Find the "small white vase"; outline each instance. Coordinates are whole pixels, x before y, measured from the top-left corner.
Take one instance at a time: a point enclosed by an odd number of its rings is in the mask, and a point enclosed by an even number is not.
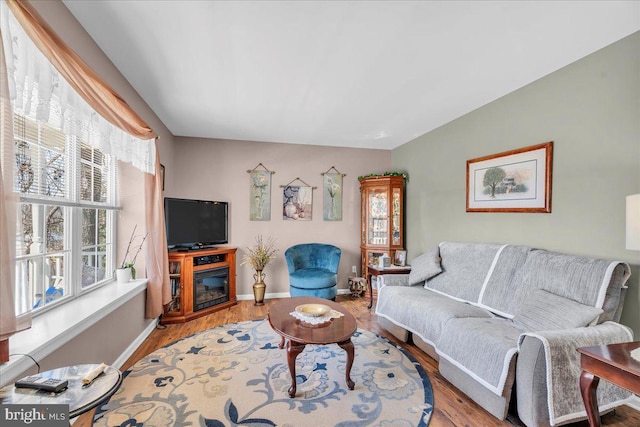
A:
[[[284,210],[285,215],[289,218],[294,218],[294,216],[297,212],[297,209],[295,205],[290,201],[285,205]]]
[[[118,284],[127,283],[131,280],[131,269],[129,268],[118,268],[120,269],[116,269],[116,277]]]

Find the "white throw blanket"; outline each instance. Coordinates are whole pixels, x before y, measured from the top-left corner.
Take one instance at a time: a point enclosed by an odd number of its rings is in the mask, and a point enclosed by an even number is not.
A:
[[[570,329],[566,330],[525,333],[520,336],[518,344],[519,348],[526,337],[540,340],[544,347],[546,364],[546,377],[550,425],[555,425],[572,421],[586,417],[586,413],[580,391],[579,380],[582,371],[580,367],[580,355],[576,349],[582,347],[632,341],[634,336],[630,329],[620,324],[612,322],[607,322],[595,326]],[[604,411],[620,405],[631,396],[630,392],[613,385],[603,380],[599,384],[597,392],[599,411]]]

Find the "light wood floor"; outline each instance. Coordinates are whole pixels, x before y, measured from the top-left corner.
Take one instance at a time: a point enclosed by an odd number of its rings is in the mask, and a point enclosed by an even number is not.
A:
[[[428,374],[433,388],[435,407],[429,427],[453,426],[490,427],[521,426],[518,420],[509,418],[506,422],[498,420],[472,401],[450,384],[438,373],[437,362],[412,345],[399,343],[405,348],[419,361]],[[246,320],[266,319],[269,308],[276,300],[267,300],[265,306],[255,307],[252,301],[241,301],[235,306],[183,324],[175,325],[168,325],[163,329],[157,328],[151,334],[123,366],[122,371],[126,370],[137,361],[154,350],[188,335],[213,327]],[[368,298],[361,298],[353,300],[348,296],[339,296],[337,300],[341,303],[356,317],[359,327],[379,334],[396,342],[398,341],[379,326],[376,315],[367,309]],[[615,411],[602,417],[602,425],[616,427],[629,426],[640,426],[640,412],[623,405]],[[93,411],[78,417],[73,427],[90,427]],[[571,427],[588,427],[587,421],[569,425]]]

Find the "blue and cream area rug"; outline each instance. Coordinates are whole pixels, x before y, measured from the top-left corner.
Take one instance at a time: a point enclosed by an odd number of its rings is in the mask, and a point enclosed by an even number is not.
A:
[[[386,339],[360,328],[352,338],[355,348],[355,358],[350,376],[355,382],[355,390],[348,390],[345,381],[346,353],[336,345],[308,345],[296,359],[297,393],[295,398],[289,398],[287,391],[291,383],[286,357],[286,350],[278,348],[280,338],[266,320],[235,323],[210,329],[175,342],[146,356],[125,372],[123,384],[116,394],[96,411],[93,426],[150,427],[192,426],[196,427],[243,426],[370,426],[399,427],[428,426],[433,407],[433,396],[430,381],[424,370],[412,356]]]

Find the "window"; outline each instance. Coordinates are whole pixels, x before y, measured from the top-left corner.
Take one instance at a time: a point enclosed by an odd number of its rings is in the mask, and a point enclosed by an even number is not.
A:
[[[114,268],[114,226],[116,203],[115,159],[81,141],[79,137],[67,134],[43,122],[38,122],[18,113],[14,113],[15,158],[16,162],[15,191],[21,196],[17,219],[16,264],[16,288],[18,292],[25,292],[31,300],[33,311],[46,309],[67,300],[111,279]]]
[[[148,141],[138,138],[115,126],[96,112],[36,46],[8,9],[7,3],[0,1],[0,20],[8,89],[13,117],[14,142],[1,140],[0,157],[4,162],[15,159],[13,194],[19,197],[16,233],[15,307],[17,316],[33,310],[40,313],[111,281],[115,267],[115,213],[117,208],[116,179],[118,161],[124,161],[145,172],[154,173],[156,163],[155,143],[151,131]]]

